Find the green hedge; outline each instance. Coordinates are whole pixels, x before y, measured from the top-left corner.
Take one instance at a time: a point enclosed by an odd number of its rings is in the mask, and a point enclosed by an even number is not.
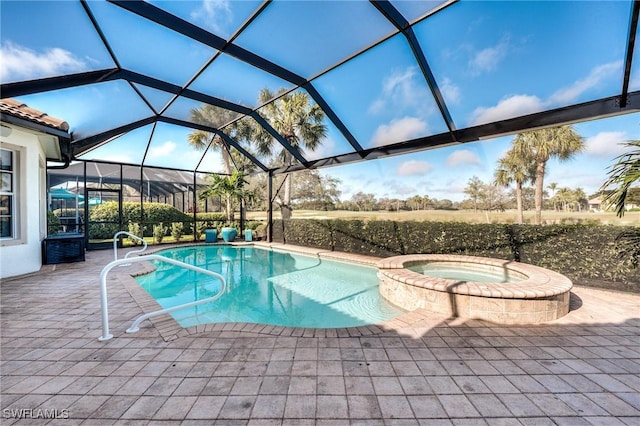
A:
[[[509,224],[475,224],[448,222],[411,222],[340,220],[293,220],[286,221],[274,220],[274,241],[293,244],[383,257],[401,254],[430,253],[458,254],[489,257],[519,261],[544,267],[567,275],[575,284],[594,286],[620,290],[640,292],[640,270],[637,266],[640,249],[640,230],[636,227],[623,227],[594,224],[562,224],[541,226]],[[623,238],[624,234],[633,238]]]
[[[185,227],[185,233],[191,233],[191,225],[193,217],[178,210],[169,204],[161,203],[144,203],[141,210],[141,206],[139,202],[124,202],[122,208],[123,222],[126,228],[129,223],[140,223],[144,236],[153,236],[153,226],[161,223],[183,222]],[[91,209],[89,221],[90,222],[89,237],[92,239],[105,239],[112,238],[115,233],[119,231],[118,204],[115,200],[98,205]]]

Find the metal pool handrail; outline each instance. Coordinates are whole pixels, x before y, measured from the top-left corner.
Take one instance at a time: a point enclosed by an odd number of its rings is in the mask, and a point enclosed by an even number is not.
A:
[[[132,254],[137,253],[141,253],[147,249],[147,243],[144,239],[137,236],[126,231],[120,231],[115,234],[113,238],[114,260],[118,260],[117,249],[117,237],[121,235],[126,235],[130,238],[142,241],[143,245],[142,249],[133,250],[125,254],[124,259],[128,258]]]
[[[101,285],[102,336],[97,340],[101,341],[110,340],[113,336],[109,331],[108,306],[106,282],[106,278],[110,270],[120,265],[151,260],[155,260],[165,262],[188,269],[199,272],[218,278],[221,282],[221,289],[215,296],[196,301],[183,304],[142,315],[136,319],[130,328],[125,331],[128,333],[133,333],[137,331],[140,323],[146,319],[171,312],[180,309],[214,301],[223,295],[226,289],[226,282],[223,276],[217,273],[192,265],[162,256],[158,255],[147,255],[147,256],[128,259],[121,259],[113,261],[103,268],[100,275]]]

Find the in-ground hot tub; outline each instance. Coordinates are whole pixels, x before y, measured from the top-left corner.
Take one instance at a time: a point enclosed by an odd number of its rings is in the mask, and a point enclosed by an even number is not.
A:
[[[466,318],[483,319],[498,323],[539,323],[563,317],[569,311],[569,301],[572,282],[561,274],[536,266],[505,260],[469,256],[432,254],[428,255],[410,255],[390,257],[378,262],[380,284],[379,289],[381,296],[392,303],[406,310],[424,309],[437,313]]]

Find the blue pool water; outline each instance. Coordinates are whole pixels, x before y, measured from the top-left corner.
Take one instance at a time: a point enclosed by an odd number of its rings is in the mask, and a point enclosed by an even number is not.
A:
[[[409,270],[428,276],[466,282],[503,283],[519,282],[528,278],[517,272],[509,270],[508,268],[500,268],[486,265],[471,263],[457,262],[453,263],[449,262],[440,262],[435,261],[426,263],[408,266]]]
[[[221,298],[213,302],[176,311],[171,314],[181,326],[186,327],[205,323],[244,322],[294,327],[317,328],[337,328],[358,326],[376,323],[397,317],[404,312],[379,298],[377,272],[375,268],[252,247],[216,246],[199,246],[164,250],[157,254],[210,270],[223,275],[227,282],[227,290]],[[164,308],[216,295],[220,288],[219,281],[209,276],[160,262],[154,262],[157,268],[155,272],[136,278],[140,285]]]

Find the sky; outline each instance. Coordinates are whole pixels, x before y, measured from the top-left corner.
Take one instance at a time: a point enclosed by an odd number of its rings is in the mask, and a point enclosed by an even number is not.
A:
[[[323,169],[321,174],[341,179],[341,200],[347,200],[356,192],[373,193],[378,198],[396,198],[405,199],[415,195],[426,196],[441,200],[462,201],[465,197],[464,190],[470,179],[475,176],[486,183],[492,182],[498,161],[512,145],[514,136],[503,137],[424,151],[404,156],[396,156],[384,159]],[[607,178],[607,170],[614,162],[615,157],[628,151],[623,143],[629,140],[640,140],[640,114],[635,113],[610,118],[579,123],[572,126],[584,138],[585,150],[566,161],[550,160],[547,165],[545,186],[554,181],[559,187],[582,188],[588,196],[595,194]]]
[[[412,26],[457,129],[620,94],[631,0],[598,2],[552,1],[461,1]],[[364,149],[445,132],[446,126],[408,42],[402,35],[391,36],[395,28],[367,1],[281,1],[275,0],[233,42],[310,81]],[[292,83],[130,13],[111,3],[88,1],[88,8],[106,37],[119,65],[127,69],[251,108],[257,108],[260,89],[292,89]],[[5,83],[115,67],[115,63],[79,2],[71,1],[30,2],[6,0],[0,2],[0,80]],[[464,197],[463,189],[473,175],[488,183],[492,179],[497,160],[509,149],[513,135],[401,156],[324,169],[321,173],[341,179],[342,200],[360,191],[382,197],[407,198],[415,194],[460,202]],[[19,97],[25,104],[67,121],[76,139],[89,136],[156,114],[189,121],[191,110],[202,104],[182,96],[166,107],[173,95],[138,83],[133,87],[120,80]],[[190,128],[163,124],[141,127],[82,156],[88,158],[213,172],[222,170],[219,153],[195,153],[187,143]],[[567,163],[550,162],[545,180],[593,194],[606,178],[606,169],[622,151],[624,141],[640,138],[638,113],[573,125],[585,141],[586,150]],[[260,4],[256,1],[199,0],[195,1],[150,1],[155,5],[224,39],[230,39]],[[327,121],[328,137],[317,150],[303,153],[311,160],[353,152],[353,148],[335,125]],[[395,1],[391,2],[411,23],[440,2]],[[640,90],[639,66],[632,67],[631,90]],[[385,40],[364,54],[355,54],[380,39]],[[349,61],[327,72],[329,66],[350,57]]]

